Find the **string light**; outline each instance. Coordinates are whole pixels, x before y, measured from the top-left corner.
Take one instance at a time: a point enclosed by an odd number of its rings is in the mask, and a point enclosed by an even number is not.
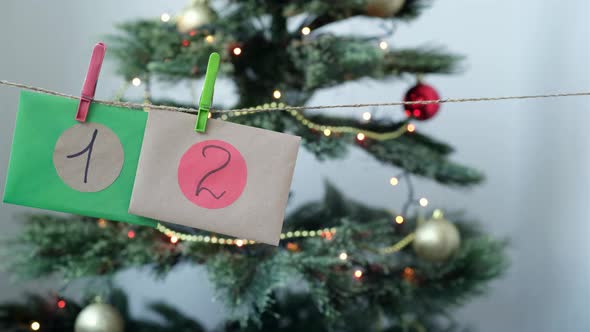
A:
[[[355,269],[353,276],[357,279],[358,279],[362,278],[363,274],[363,271],[359,269],[357,269],[356,271]]]
[[[323,130],[323,134],[326,136],[330,136],[331,134],[331,130],[327,128]]]
[[[410,132],[410,133],[415,131],[416,129],[415,125],[410,123],[410,124],[407,125],[407,131]]]
[[[41,325],[40,324],[39,322],[35,321],[33,321],[30,326],[30,328],[32,331],[36,331],[40,330]]]
[[[182,42],[182,46],[184,47],[188,47],[190,45],[190,41],[186,39],[185,38]]]
[[[339,259],[343,261],[347,260],[348,256],[346,252],[341,252],[339,255]]]
[[[331,241],[333,237],[333,233],[331,232],[327,232],[326,234],[326,232],[321,235],[321,236],[327,240],[327,241]]]
[[[420,198],[419,203],[420,206],[425,207],[428,205],[428,201],[427,199],[423,197],[424,198]]]
[[[362,142],[363,141],[365,140],[365,134],[363,133],[358,133],[356,136],[357,140]]]
[[[137,87],[141,85],[141,83],[142,83],[140,78],[136,77],[134,78],[133,78],[131,82],[133,86]]]
[[[190,36],[195,36],[197,32],[195,31],[197,30],[191,30],[189,33]]]
[[[395,217],[395,222],[398,224],[402,224],[404,221],[404,217],[400,215],[399,215]]]
[[[293,242],[291,242],[287,243],[287,246],[286,246],[289,251],[293,251],[294,252],[299,250],[299,246],[298,244]]]
[[[362,119],[366,121],[369,121],[370,120],[372,116],[370,112],[364,112],[362,115]]]
[[[310,28],[306,26],[307,27],[303,27],[301,30],[302,35],[305,35],[306,36],[310,34],[311,33],[311,29]]]
[[[127,234],[127,236],[129,239],[133,239],[135,236],[136,235],[134,231],[133,230],[129,230]]]
[[[171,236],[170,238],[170,242],[173,244],[176,244],[179,240],[179,238],[175,236]]]
[[[244,245],[244,240],[239,239],[235,241],[236,246],[241,247]]]
[[[402,274],[404,279],[410,282],[414,282],[416,278],[415,277],[415,271],[413,268],[409,267],[405,267]]]
[[[282,95],[281,91],[277,89],[273,91],[273,98],[278,99],[280,99]]]
[[[399,181],[397,177],[391,177],[389,181],[389,183],[393,186],[395,186],[399,184]]]
[[[170,14],[166,13],[162,13],[160,18],[162,22],[165,22],[163,23],[169,22],[171,18]]]
[[[101,218],[99,219],[98,219],[97,223],[100,228],[103,228],[107,227],[107,221],[105,219]]]
[[[61,309],[64,309],[66,306],[66,301],[64,300],[59,300],[57,303],[57,307]]]
[[[205,41],[210,44],[214,42],[215,41],[215,37],[212,35],[208,35],[205,37]]]
[[[232,53],[237,56],[238,56],[242,54],[242,49],[239,47],[237,46],[233,48]]]
[[[435,209],[433,212],[432,217],[435,219],[440,219],[444,217],[444,215],[443,211],[439,209]]]
[[[379,47],[383,50],[386,50],[388,47],[388,43],[386,41],[382,41],[379,43]]]

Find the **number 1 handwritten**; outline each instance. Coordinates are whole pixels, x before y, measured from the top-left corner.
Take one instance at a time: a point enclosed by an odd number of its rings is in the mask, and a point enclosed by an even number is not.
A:
[[[75,158],[84,154],[87,153],[87,157],[86,162],[84,176],[84,183],[87,183],[89,166],[93,148],[98,133],[98,129],[95,129],[92,136],[90,143],[82,150],[79,152],[69,155],[65,156],[70,159]]]

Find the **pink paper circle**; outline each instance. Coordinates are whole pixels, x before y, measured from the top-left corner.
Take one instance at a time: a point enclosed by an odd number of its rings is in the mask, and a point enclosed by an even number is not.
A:
[[[198,206],[209,209],[217,209],[227,207],[239,198],[243,191],[247,180],[247,169],[245,160],[239,151],[229,143],[219,140],[207,140],[193,145],[186,151],[180,160],[178,168],[178,182],[181,190],[185,197]]]

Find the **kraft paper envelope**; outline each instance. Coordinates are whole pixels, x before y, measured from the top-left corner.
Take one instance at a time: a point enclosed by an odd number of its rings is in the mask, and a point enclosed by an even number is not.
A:
[[[157,221],[129,214],[128,209],[147,116],[145,112],[92,103],[86,123],[79,123],[74,118],[77,110],[78,100],[32,92],[22,91],[20,99],[3,201],[9,203],[119,221],[155,227]]]
[[[196,115],[153,110],[149,113],[129,211],[133,214],[274,245],[278,244],[300,141],[299,137],[213,119],[209,119],[205,133],[195,133]]]

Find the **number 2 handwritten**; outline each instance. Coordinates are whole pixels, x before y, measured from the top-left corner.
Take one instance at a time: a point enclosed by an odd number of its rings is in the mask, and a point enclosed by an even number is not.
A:
[[[178,184],[183,194],[189,201],[198,206],[209,209],[221,209],[233,204],[241,195],[246,185],[248,172],[245,160],[239,150],[228,142],[220,140],[205,140],[191,146],[181,157],[178,167]]]
[[[209,177],[219,171],[227,167],[231,160],[231,153],[226,149],[220,146],[216,145],[205,145],[202,150],[202,156],[206,158],[206,151],[209,149],[218,149],[226,153],[226,159],[224,163],[220,166],[214,169],[209,171],[198,181],[195,194],[197,197],[203,191],[210,193],[214,198],[218,200],[223,197],[226,192],[224,190],[221,194],[217,195],[210,189],[203,186],[203,182]]]

